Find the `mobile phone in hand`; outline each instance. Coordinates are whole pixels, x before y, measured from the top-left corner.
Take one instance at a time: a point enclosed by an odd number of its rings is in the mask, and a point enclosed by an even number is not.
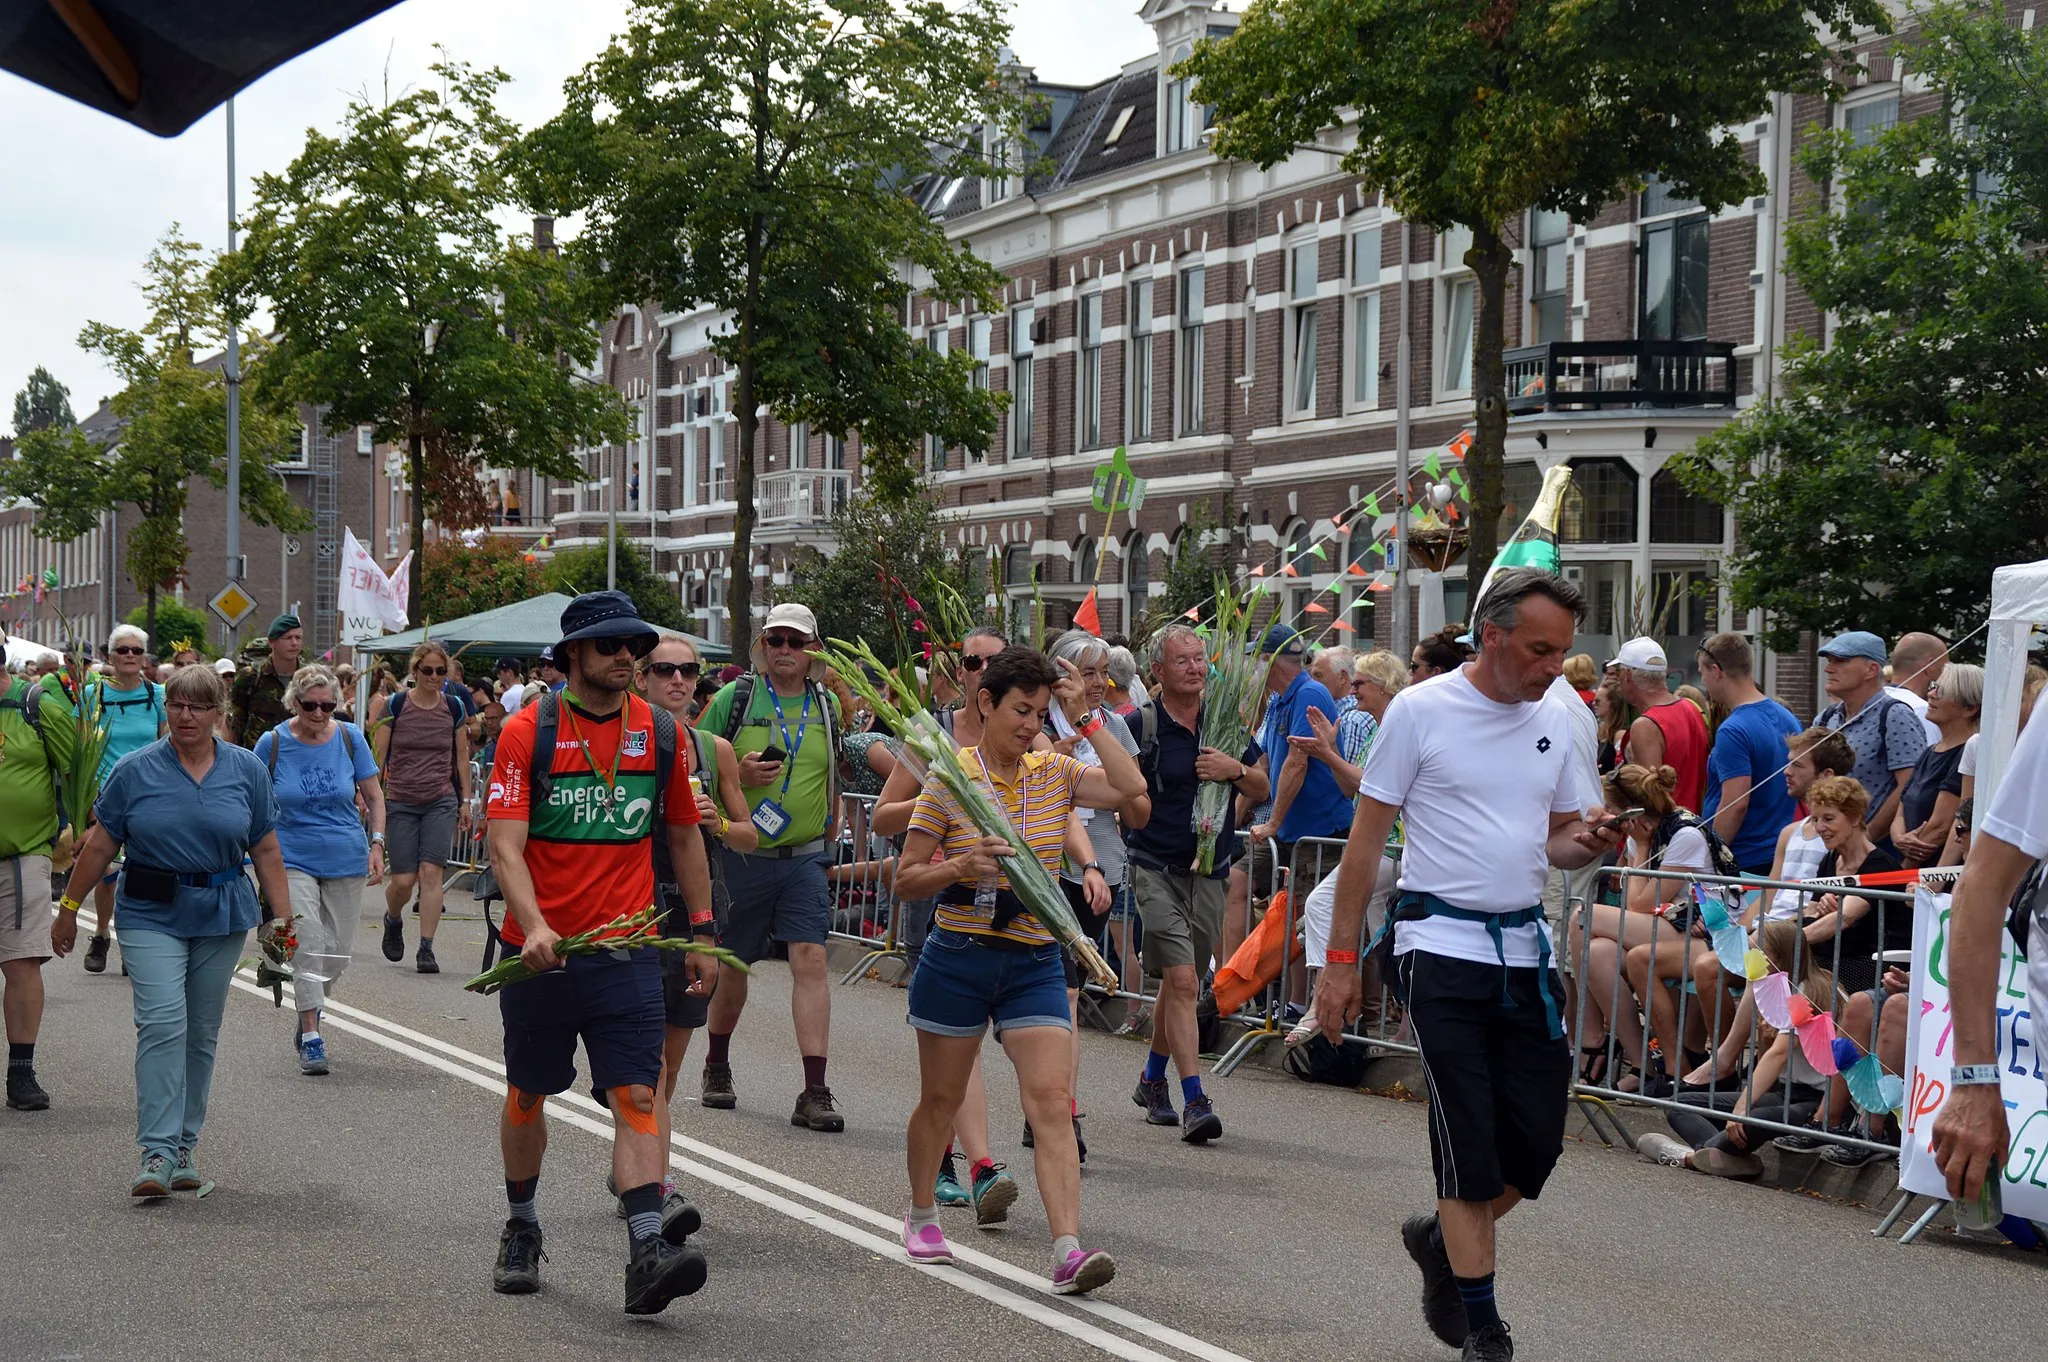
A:
[[[1634,807],[1620,812],[1591,826],[1593,831],[1600,831],[1646,815],[1648,810],[1641,807]]]
[[[770,746],[759,753],[758,758],[763,764],[781,764],[786,758],[786,754],[778,747]]]

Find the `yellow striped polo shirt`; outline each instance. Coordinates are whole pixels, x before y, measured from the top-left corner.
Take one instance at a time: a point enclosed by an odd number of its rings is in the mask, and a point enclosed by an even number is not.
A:
[[[1017,784],[1010,785],[988,776],[1009,820],[1050,875],[1058,868],[1066,825],[1086,765],[1069,755],[1048,751],[1030,751],[1022,757]],[[970,853],[981,836],[950,794],[936,782],[929,782],[917,801],[909,826],[938,838],[948,859]],[[1000,933],[992,930],[993,910],[979,911],[971,904],[957,905],[941,901],[936,907],[935,925],[959,932],[999,937],[1034,945],[1050,944],[1055,938],[1030,912],[1019,914]],[[983,776],[984,768],[976,748],[962,748],[960,759],[970,775]],[[998,888],[1011,888],[1007,875],[998,875]]]

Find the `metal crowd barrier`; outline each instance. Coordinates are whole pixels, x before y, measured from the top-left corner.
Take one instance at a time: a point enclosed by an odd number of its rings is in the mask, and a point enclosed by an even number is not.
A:
[[[470,764],[471,797],[469,803],[471,818],[469,830],[465,833],[458,821],[444,878],[446,893],[473,887],[488,863],[486,808],[490,771],[473,757]]]
[[[828,872],[832,878],[833,906],[829,937],[858,943],[869,948],[842,977],[841,984],[851,984],[882,959],[907,956],[897,941],[902,915],[893,887],[896,847],[891,840],[873,832],[871,825],[876,796],[841,793],[838,845]]]
[[[1606,867],[1601,878],[1620,887],[1621,907],[1580,900],[1568,907],[1569,939],[1559,949],[1570,979],[1571,1016],[1567,1028],[1574,1053],[1572,1095],[1601,1139],[1635,1149],[1635,1139],[1610,1109],[1613,1103],[1631,1103],[1703,1117],[1719,1126],[1735,1121],[1765,1137],[1842,1129],[1852,1114],[1854,1134],[1828,1133],[1829,1142],[1891,1155],[1897,1147],[1872,1137],[1872,1119],[1849,1103],[1843,1081],[1823,1075],[1821,1084],[1795,1085],[1790,1054],[1774,1094],[1749,1091],[1749,1104],[1770,1114],[1726,1110],[1751,1083],[1710,1073],[1706,1088],[1682,1095],[1676,1087],[1689,1069],[1684,1057],[1689,1020],[1703,1021],[1709,1061],[1716,1067],[1720,1044],[1739,1021],[1750,1026],[1738,1069],[1754,1074],[1768,1026],[1744,997],[1729,990],[1726,971],[1714,975],[1713,999],[1699,998],[1692,966],[1714,956],[1713,945],[1688,931],[1679,935],[1662,914],[1627,913],[1627,888],[1633,880],[1683,884],[1680,901],[1690,901],[1697,886],[1722,886],[1745,890],[1797,890],[1811,902],[1828,892],[1870,900],[1879,951],[1870,963],[1871,987],[1845,991],[1841,935],[1810,950],[1801,929],[1807,904],[1766,942],[1767,905],[1747,933],[1747,948],[1765,951],[1773,972],[1784,971],[1820,1014],[1832,1017],[1841,1034],[1849,1001],[1858,993],[1882,992],[1887,915],[1912,911],[1912,896],[1904,890],[1834,887],[1789,881],[1731,878],[1694,872]],[[1637,944],[1654,956],[1659,942],[1683,941],[1678,979],[1649,986],[1670,988],[1675,1056],[1664,1056],[1665,1077],[1673,1086],[1669,1096],[1617,1089],[1624,1060],[1647,1082],[1654,1025],[1650,998],[1638,996],[1626,977],[1629,947],[1608,934],[1615,924],[1648,926]],[[1578,1077],[1588,1030],[1604,1031],[1604,1070],[1598,1083]],[[1865,1054],[1876,1054],[1883,1006],[1881,997],[1872,1008],[1867,1034],[1851,1036]],[[1630,1055],[1618,1034],[1617,1021],[1642,1029],[1643,1039]],[[1795,1086],[1819,1087],[1819,1104],[1795,1099]],[[1590,1018],[1593,999],[1604,996],[1605,1026]],[[1825,970],[1827,985],[1816,994],[1817,970]],[[1816,1108],[1822,1114],[1819,1128],[1810,1121]]]

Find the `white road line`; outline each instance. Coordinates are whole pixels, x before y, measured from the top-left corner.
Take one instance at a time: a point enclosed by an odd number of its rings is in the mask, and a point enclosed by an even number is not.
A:
[[[1040,1297],[1051,1295],[1042,1278],[1008,1261],[955,1243],[954,1252],[959,1262],[1028,1289],[1027,1296],[960,1271],[910,1264],[902,1255],[898,1219],[712,1145],[675,1134],[669,1162],[693,1177],[831,1234],[901,1266],[957,1288],[1116,1356],[1138,1362],[1178,1362],[1173,1358],[1071,1316]],[[495,1093],[503,1091],[503,1064],[369,1012],[329,1000],[324,1005],[331,1025]],[[1065,1303],[1104,1322],[1207,1362],[1245,1362],[1249,1359],[1123,1308],[1095,1300],[1074,1297]],[[569,1092],[550,1098],[551,1116],[601,1137],[611,1138],[610,1113],[581,1093]],[[840,1215],[887,1232],[874,1234],[757,1185],[761,1182],[798,1195]],[[256,996],[268,996],[245,971],[234,980],[237,988]],[[725,1167],[717,1169],[684,1154],[693,1154]]]

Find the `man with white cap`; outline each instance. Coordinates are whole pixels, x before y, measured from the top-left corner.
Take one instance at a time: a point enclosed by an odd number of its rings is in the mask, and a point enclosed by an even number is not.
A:
[[[1695,706],[1669,691],[1669,665],[1663,647],[1654,639],[1639,637],[1627,641],[1607,668],[1616,672],[1621,696],[1641,714],[1629,727],[1626,761],[1655,771],[1661,764],[1673,767],[1678,776],[1674,797],[1679,805],[1695,813],[1702,811],[1706,785],[1709,742],[1704,717]]]
[[[792,1013],[806,1080],[790,1122],[816,1131],[837,1132],[845,1127],[825,1080],[830,1014],[825,948],[832,906],[827,873],[837,835],[839,715],[822,683],[826,664],[814,651],[820,641],[814,614],[802,605],[775,605],[751,647],[752,669],[722,687],[697,720],[699,730],[726,737],[735,753],[760,846],[750,855],[721,850],[731,908],[721,941],[748,965],[768,955],[771,939],[786,943],[792,980]],[[706,1022],[707,1048],[701,1103],[708,1109],[733,1109],[737,1103],[729,1057],[730,1041],[746,1002],[748,977],[736,971],[721,969]]]

